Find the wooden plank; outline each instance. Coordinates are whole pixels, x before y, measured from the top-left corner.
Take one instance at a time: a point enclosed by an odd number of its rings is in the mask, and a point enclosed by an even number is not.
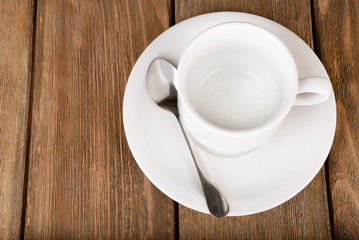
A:
[[[182,206],[179,207],[179,235],[180,239],[286,239],[331,239],[329,221],[326,188],[324,168],[323,167],[314,180],[300,193],[295,197],[287,202],[271,210],[258,214],[242,217],[232,217],[221,219],[216,219],[208,215],[202,214],[186,208]],[[249,0],[237,1],[226,0],[218,1],[183,1],[177,0],[175,7],[176,11],[175,20],[179,22],[193,16],[209,12],[220,11],[236,11],[252,13],[271,19],[285,26],[293,31],[311,46],[313,45],[311,26],[311,12],[309,0],[301,1],[258,1]]]
[[[359,235],[359,127],[358,123],[359,109],[359,48],[359,6],[358,1],[314,1],[315,31],[317,42],[317,50],[319,55],[331,78],[336,95],[337,105],[337,124],[336,135],[327,166],[327,172],[329,184],[331,215],[334,235],[336,239],[358,239]]]
[[[21,214],[23,194],[23,185],[26,156],[29,100],[31,74],[33,18],[34,9],[32,0],[20,0],[14,1],[0,0],[0,105],[0,239],[16,239],[20,237]]]
[[[77,1],[66,0],[62,1],[38,1],[35,59],[36,63],[35,68],[28,190],[25,235],[26,239],[39,238],[43,239],[68,238],[105,239],[120,238],[125,239],[154,238],[173,239],[175,234],[174,225],[174,203],[157,190],[145,177],[138,167],[131,154],[127,144],[123,128],[122,107],[125,85],[135,61],[150,42],[170,25],[170,4],[167,0],[143,1]]]

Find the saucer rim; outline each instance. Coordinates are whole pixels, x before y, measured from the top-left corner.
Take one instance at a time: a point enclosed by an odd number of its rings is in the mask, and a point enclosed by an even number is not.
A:
[[[128,96],[127,85],[126,90],[124,95],[123,108],[123,114],[124,128],[130,149],[137,163],[142,171],[155,186],[166,195],[172,199],[187,207],[201,212],[208,213],[206,206],[195,207],[180,200],[178,196],[174,196],[169,190],[162,186],[161,181],[156,180],[152,175],[150,170],[146,169],[144,165],[139,159],[142,157],[140,153],[136,151],[137,147],[136,146],[135,140],[130,140],[129,137],[131,134],[129,128],[129,124],[126,113],[130,104],[127,103]],[[272,208],[278,206],[283,203],[287,201],[296,195],[306,187],[314,178],[317,175],[326,159],[324,158],[319,167],[315,171],[311,170],[315,173],[310,175],[312,176],[306,178],[306,181],[303,180],[301,186],[296,188],[296,191],[291,191],[292,194],[287,195],[287,197],[281,201],[266,205],[266,207],[257,209],[256,211],[246,213],[242,213],[230,212],[229,216],[240,216],[258,213]],[[169,31],[174,31],[177,25],[181,25],[188,24],[201,18],[208,17],[208,15],[215,18],[218,17],[222,17],[227,14],[244,15],[248,15],[252,17],[272,22],[286,29],[288,33],[292,33],[292,32],[279,24],[274,22],[271,20],[258,16],[252,14],[236,12],[217,12],[215,13],[209,13],[197,16],[186,20],[170,28],[163,33],[154,40],[151,44],[153,44],[157,40],[165,33]],[[332,129],[332,137],[330,146],[325,152],[327,157],[333,143],[336,124],[336,118],[334,120],[334,129]],[[142,53],[142,54],[136,63],[130,75],[128,83],[130,83],[131,78],[138,62],[140,62],[141,58],[148,50],[151,45]],[[336,117],[336,113],[335,99],[333,89],[332,91],[332,98],[334,98],[334,112]],[[316,56],[314,52],[312,57]],[[301,41],[301,39],[297,36]]]

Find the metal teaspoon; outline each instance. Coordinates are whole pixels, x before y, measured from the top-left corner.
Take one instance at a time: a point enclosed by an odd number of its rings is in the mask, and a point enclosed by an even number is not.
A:
[[[207,204],[210,213],[215,217],[220,218],[226,216],[229,210],[229,206],[227,202],[216,185],[198,151],[197,147],[192,138],[182,124],[177,107],[177,91],[174,86],[173,82],[177,71],[175,67],[167,61],[163,59],[155,59],[151,64],[148,70],[146,82],[147,90],[149,95],[157,105],[171,112],[176,116],[185,138],[193,159],[201,182],[202,188]]]

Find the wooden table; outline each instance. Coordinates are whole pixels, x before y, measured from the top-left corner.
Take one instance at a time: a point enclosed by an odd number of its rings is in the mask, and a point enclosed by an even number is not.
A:
[[[70,238],[175,239],[330,239],[359,239],[359,20],[359,2],[355,1],[304,0],[300,1],[282,0],[223,0],[219,1],[205,0],[87,0],[0,0],[0,239],[28,238],[55,239]],[[271,210],[250,216],[215,219],[210,216],[190,210],[176,203],[156,189],[142,173],[130,152],[123,129],[122,107],[124,90],[131,70],[140,54],[154,38],[171,26],[193,16],[213,11],[238,11],[256,14],[273,20],[292,30],[314,49],[329,73],[336,95],[338,113],[336,135],[332,149],[325,165],[310,184],[299,194],[287,202]]]

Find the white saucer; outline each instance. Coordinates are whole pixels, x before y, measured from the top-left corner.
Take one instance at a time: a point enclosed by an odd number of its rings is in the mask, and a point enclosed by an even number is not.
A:
[[[125,92],[123,110],[124,126],[128,142],[132,152],[139,166],[152,183],[169,197],[183,205],[198,211],[208,213],[206,203],[202,193],[200,182],[180,128],[174,116],[158,107],[147,95],[145,81],[147,70],[153,59],[160,58],[167,59],[176,66],[182,53],[191,40],[201,31],[216,24],[231,21],[241,21],[253,23],[268,29],[279,37],[289,48],[295,58],[299,73],[299,77],[318,76],[328,76],[320,61],[311,49],[296,35],[284,27],[270,20],[250,14],[231,12],[221,12],[202,15],[184,21],[174,26],[163,33],[151,43],[138,60],[130,76]],[[232,158],[221,158],[200,150],[217,184],[228,201],[230,206],[229,216],[236,216],[257,213],[277,206],[293,197],[305,187],[316,175],[325,161],[333,141],[336,123],[336,107],[333,92],[328,101],[319,105],[307,107],[294,107],[284,121],[275,137],[266,144],[252,152],[243,156]]]

